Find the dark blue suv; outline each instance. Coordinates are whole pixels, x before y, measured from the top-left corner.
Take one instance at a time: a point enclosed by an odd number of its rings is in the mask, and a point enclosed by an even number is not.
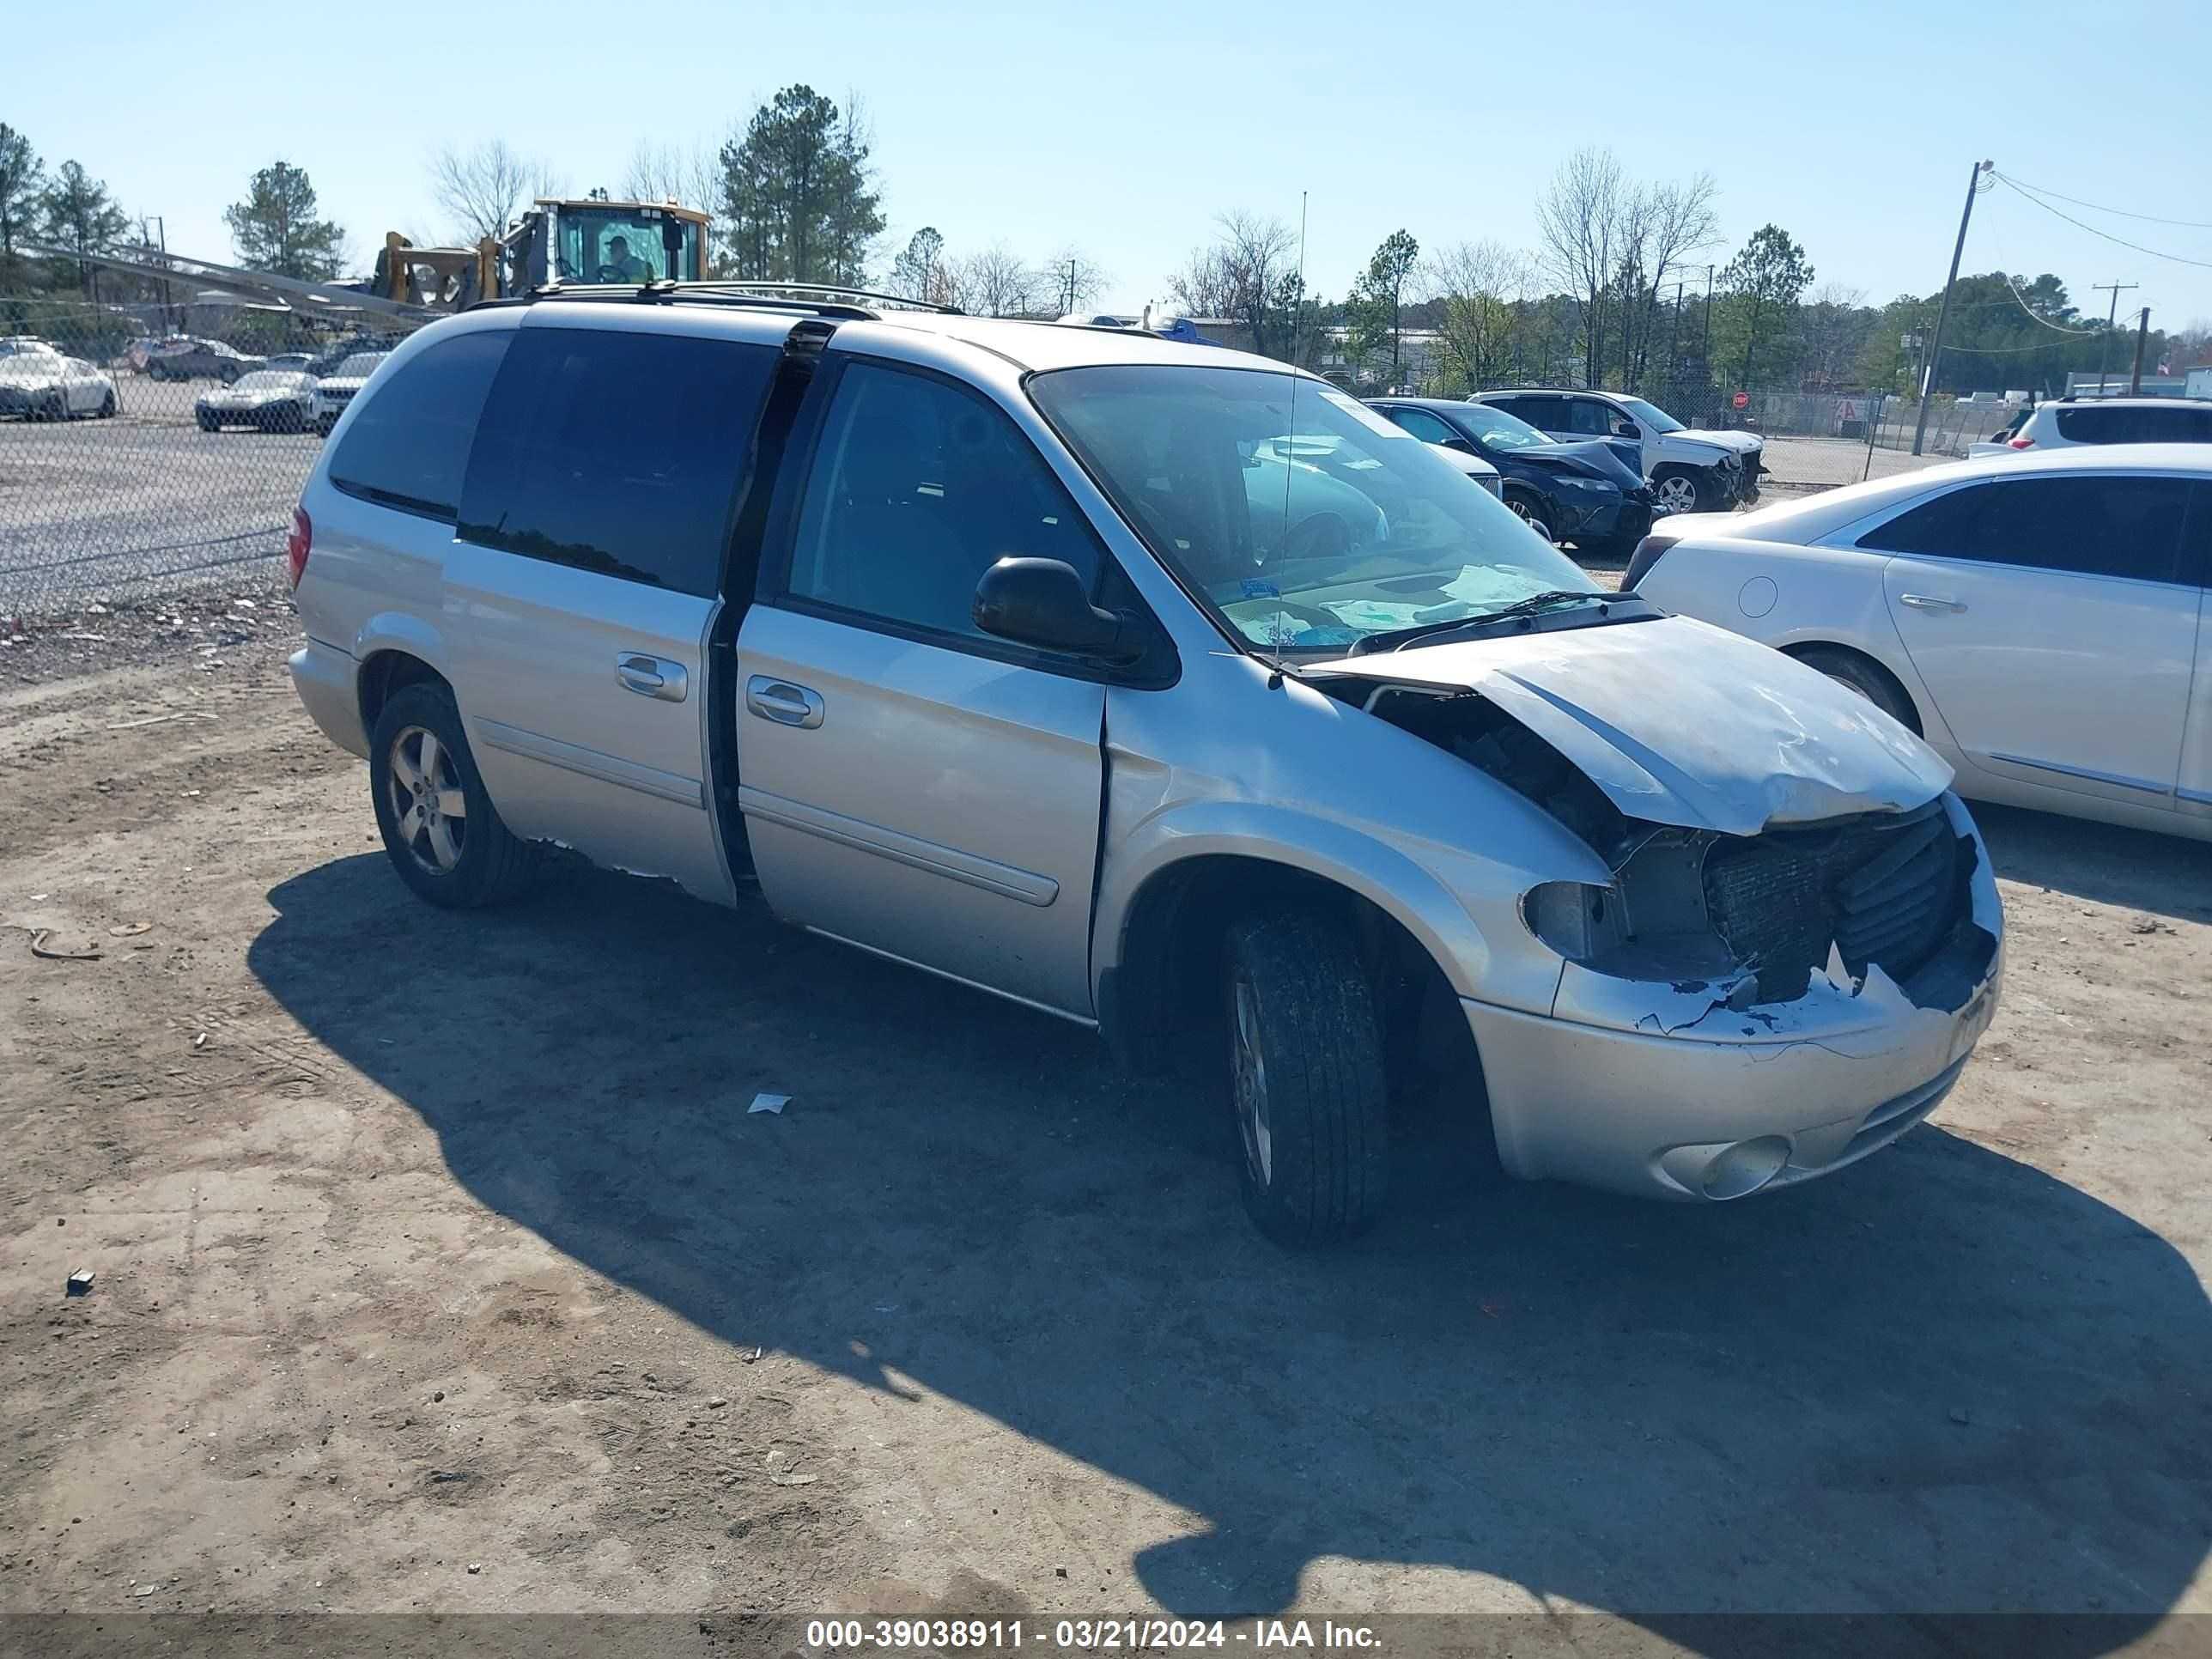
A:
[[[1504,501],[1521,516],[1546,526],[1554,541],[1572,542],[1581,552],[1603,557],[1626,555],[1648,531],[1653,516],[1651,495],[1639,472],[1623,460],[1606,440],[1559,443],[1514,416],[1488,405],[1431,398],[1387,398],[1370,400],[1370,405],[1419,439],[1480,457],[1498,469]]]

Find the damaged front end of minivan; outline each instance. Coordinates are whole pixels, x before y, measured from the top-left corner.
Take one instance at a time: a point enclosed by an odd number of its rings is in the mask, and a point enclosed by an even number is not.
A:
[[[1481,654],[1442,649],[1330,665],[1315,678],[1333,696],[1454,755],[1540,808],[1595,854],[1608,879],[1541,881],[1520,896],[1522,923],[1561,963],[1548,1019],[1466,1000],[1487,1078],[1500,1154],[1510,1169],[1674,1198],[1727,1199],[1832,1171],[1892,1141],[1935,1109],[1993,1012],[2001,969],[2002,915],[1987,850],[1932,752],[1822,679],[1769,652],[1741,665],[1744,676],[1665,675],[1653,647],[1711,649],[1674,622],[1639,629],[1638,672],[1597,630],[1551,641],[1490,641]]]

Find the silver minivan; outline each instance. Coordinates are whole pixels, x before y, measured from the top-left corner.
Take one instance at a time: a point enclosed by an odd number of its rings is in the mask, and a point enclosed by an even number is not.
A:
[[[1325,382],[1267,360],[1123,330],[988,320],[842,295],[660,285],[494,302],[424,330],[390,355],[342,416],[305,489],[289,550],[307,641],[291,665],[306,708],[336,743],[368,759],[375,818],[398,876],[433,903],[479,906],[517,893],[553,842],[728,905],[752,889],[789,922],[1092,1028],[1134,1062],[1205,1042],[1241,1139],[1243,1199],[1264,1231],[1287,1242],[1345,1237],[1378,1216],[1389,1176],[1394,1096],[1439,1077],[1505,1171],[1678,1200],[1725,1200],[1840,1169],[1923,1121],[1953,1085],[1995,1007],[2002,928],[1989,856],[1935,754],[1864,701],[1764,647],[1603,589],[1430,448]]]

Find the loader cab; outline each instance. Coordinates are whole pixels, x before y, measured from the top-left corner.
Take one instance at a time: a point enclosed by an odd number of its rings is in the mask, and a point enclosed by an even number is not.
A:
[[[551,283],[629,285],[659,280],[697,281],[705,279],[705,213],[669,204],[540,198],[507,239],[507,292],[517,292]]]

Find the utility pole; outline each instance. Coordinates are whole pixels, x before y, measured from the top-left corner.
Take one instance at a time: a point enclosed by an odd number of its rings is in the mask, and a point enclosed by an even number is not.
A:
[[[1709,263],[1706,266],[1707,273],[1707,289],[1704,314],[1704,336],[1702,349],[1702,359],[1710,378],[1711,343],[1711,327],[1713,298],[1714,265]]]
[[[1929,392],[1939,367],[1942,341],[1972,206],[1984,172],[1993,172],[1994,161],[1985,160],[1973,164],[1954,252],[1938,314],[1934,337],[1929,347],[1918,391],[1919,408],[1911,453],[1915,457],[1923,453]]]
[[[165,331],[173,331],[177,325],[173,312],[173,296],[169,282],[165,275],[161,283],[164,328]],[[156,227],[164,270],[167,268],[166,244],[166,223],[163,216],[148,216]]]
[[[2098,396],[2104,396],[2106,390],[2106,370],[2110,339],[2116,324],[2118,292],[2133,289],[2140,285],[2134,283],[2115,283],[2092,284],[2093,291],[2111,291],[2112,296],[2108,310],[2108,324],[2106,334],[2100,342],[2100,368],[2098,380]]]
[[[1678,280],[1676,299],[1671,327],[1667,383],[1668,401],[1679,401],[1675,395],[1675,387],[1678,376],[1678,361],[1677,351],[1683,290],[1683,283]]]
[[[2145,349],[2149,308],[2146,307],[2140,311],[2130,385],[2130,395],[2140,395],[2143,359]]]

